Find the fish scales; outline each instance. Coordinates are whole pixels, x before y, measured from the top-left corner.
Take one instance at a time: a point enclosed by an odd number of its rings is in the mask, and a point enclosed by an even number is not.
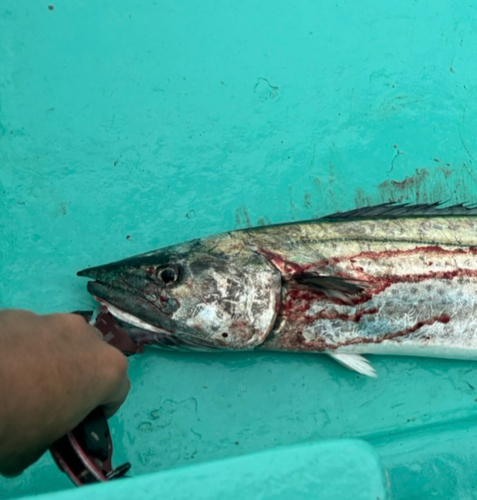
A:
[[[477,329],[472,321],[477,311],[477,219],[459,218],[412,219],[289,225],[276,228],[262,228],[237,235],[255,246],[274,249],[276,265],[285,273],[287,262],[301,265],[303,270],[363,280],[368,283],[367,291],[348,304],[291,282],[284,285],[282,307],[271,335],[265,341],[261,348],[293,351],[321,351],[336,350],[343,352],[434,356],[438,349],[441,357],[474,358],[477,350]]]
[[[147,329],[149,342],[176,348],[226,350],[267,350],[326,353],[353,369],[372,376],[372,370],[356,355],[365,354],[410,355],[465,359],[477,359],[477,328],[473,320],[477,312],[477,210],[460,205],[447,208],[431,205],[408,206],[387,204],[310,221],[240,230],[189,242],[80,272],[94,279],[88,286],[90,292],[137,335]]]

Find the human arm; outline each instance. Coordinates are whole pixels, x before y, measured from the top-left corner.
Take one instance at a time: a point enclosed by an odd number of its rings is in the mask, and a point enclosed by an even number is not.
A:
[[[126,398],[130,386],[127,374],[127,362],[123,354],[103,341],[99,331],[87,324],[81,316],[70,314],[37,315],[28,311],[5,310],[0,312],[0,473],[7,476],[17,475],[34,462],[58,439],[74,428],[96,407],[102,406],[108,418],[116,411]]]

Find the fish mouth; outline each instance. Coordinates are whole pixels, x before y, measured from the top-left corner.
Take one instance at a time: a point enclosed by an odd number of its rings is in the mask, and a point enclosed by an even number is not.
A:
[[[105,306],[113,316],[123,321],[139,328],[153,332],[158,332],[170,334],[174,333],[174,324],[169,315],[165,314],[154,302],[145,297],[141,291],[131,286],[126,282],[119,284],[112,284],[96,280],[87,282],[87,290],[97,302]]]
[[[92,294],[94,299],[102,306],[113,316],[123,324],[126,324],[148,332],[159,333],[169,335],[172,333],[164,329],[152,325],[144,321],[137,317],[132,314],[122,310],[105,300],[96,295]]]
[[[181,335],[163,327],[155,326],[128,312],[124,311],[100,297],[92,293],[94,299],[112,315],[135,343],[139,345],[152,345],[168,351],[200,351],[211,352],[221,349],[201,339],[189,334],[185,333]],[[106,285],[96,282],[90,282],[91,286]]]
[[[219,350],[219,348],[206,343],[199,339],[189,336],[181,337],[183,336],[174,335],[167,331],[153,326],[126,312],[121,310],[104,300],[98,297],[94,297],[108,313],[112,315],[120,326],[128,335],[135,344],[139,346],[149,345],[157,347],[164,350],[173,351],[201,351],[210,352]],[[91,317],[95,314],[91,311],[90,315]]]

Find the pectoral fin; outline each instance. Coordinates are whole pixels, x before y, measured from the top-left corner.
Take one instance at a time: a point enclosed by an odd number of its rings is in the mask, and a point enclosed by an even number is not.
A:
[[[293,276],[294,280],[300,283],[308,286],[323,293],[329,297],[339,299],[346,303],[351,305],[353,304],[350,298],[350,296],[358,294],[362,292],[366,289],[366,283],[365,281],[348,278],[344,278],[337,276],[321,275],[313,273],[304,272]]]
[[[376,372],[368,360],[362,356],[357,354],[352,354],[338,353],[326,352],[329,356],[350,370],[355,371],[363,375],[375,378],[377,378]]]

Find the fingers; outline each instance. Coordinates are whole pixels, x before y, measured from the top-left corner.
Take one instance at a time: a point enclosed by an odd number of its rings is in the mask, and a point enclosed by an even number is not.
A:
[[[127,373],[128,365],[126,357],[117,349],[111,346],[105,342],[103,336],[99,330],[85,321],[83,317],[73,314],[61,315],[65,321],[69,323],[70,331],[83,333],[85,337],[94,335],[101,340],[101,343],[91,341],[91,345],[95,344],[97,362],[96,366],[100,368],[99,373],[101,381],[97,386],[99,401],[98,406],[102,406],[108,419],[115,414],[120,407],[124,403],[130,388],[130,382]]]
[[[110,397],[106,399],[102,406],[106,417],[109,418],[115,414],[124,402],[126,399],[130,389],[130,381],[126,373],[116,385],[113,392]]]
[[[96,347],[99,363],[103,368],[101,372],[102,383],[98,385],[99,406],[102,406],[106,417],[109,418],[116,413],[127,397],[130,387],[130,381],[127,373],[128,365],[126,357],[117,349],[111,346],[105,342],[102,333],[96,328],[85,322],[83,318],[73,314],[83,322],[77,325],[81,330],[92,332],[102,341]]]
[[[111,378],[107,380],[107,385],[104,395],[100,404],[103,408],[106,417],[109,418],[115,414],[126,399],[130,388],[130,381],[127,374],[128,364],[126,357],[117,349],[104,342],[103,336],[100,331],[93,327],[88,325],[93,330],[97,333],[103,342],[103,349],[106,353],[103,359],[109,363],[109,367],[112,368]]]

